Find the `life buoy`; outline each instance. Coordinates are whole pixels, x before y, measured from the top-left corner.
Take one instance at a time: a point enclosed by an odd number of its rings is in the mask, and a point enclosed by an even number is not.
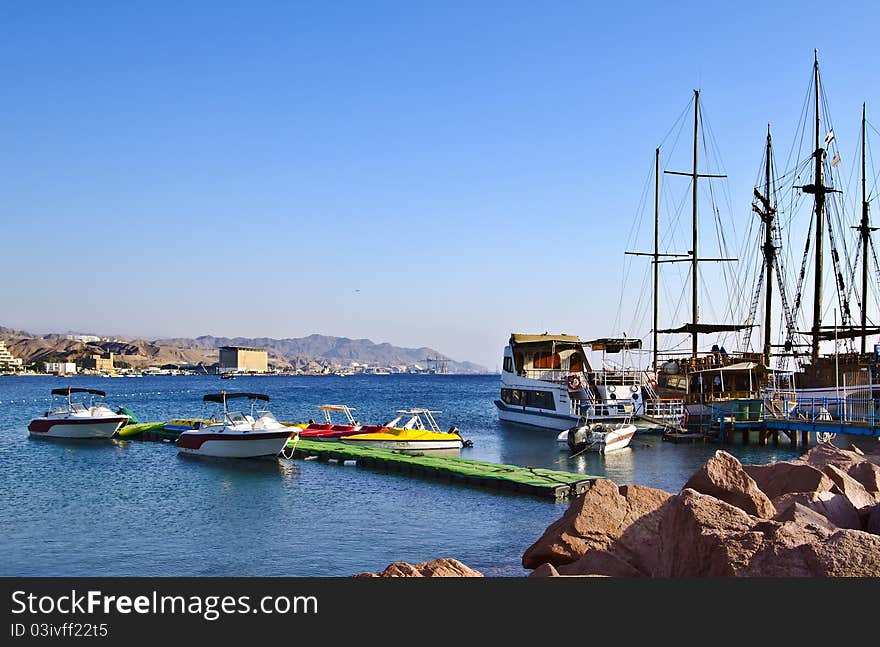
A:
[[[635,385],[631,385],[630,389],[632,393],[636,393],[639,391],[639,387]]]
[[[576,391],[581,389],[582,385],[581,378],[577,375],[568,375],[567,382],[569,390]]]
[[[610,393],[614,393],[616,391],[616,387],[613,385],[608,385],[607,389]]]

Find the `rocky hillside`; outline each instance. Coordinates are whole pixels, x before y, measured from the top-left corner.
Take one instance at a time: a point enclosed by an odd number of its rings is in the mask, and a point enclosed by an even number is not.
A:
[[[169,364],[203,364],[207,366],[218,363],[218,347],[230,345],[267,349],[270,366],[282,368],[300,368],[316,364],[324,366],[346,366],[354,362],[376,366],[407,365],[419,365],[427,369],[427,357],[436,357],[448,360],[448,370],[453,373],[487,373],[486,368],[470,362],[455,362],[432,348],[404,348],[385,343],[377,344],[367,339],[354,339],[317,335],[286,339],[200,336],[194,339],[186,338],[164,339],[149,341],[140,339],[91,342],[85,343],[67,339],[65,335],[51,334],[39,336],[23,331],[0,327],[0,338],[5,340],[10,351],[28,363],[36,361],[75,361],[94,353],[114,353],[123,362],[135,368]]]
[[[487,368],[470,362],[457,362],[429,347],[411,348],[398,347],[387,343],[375,343],[368,339],[354,339],[313,334],[307,337],[282,339],[202,336],[192,339],[182,338],[157,340],[154,344],[177,348],[210,349],[226,346],[245,346],[266,349],[270,356],[289,361],[299,358],[324,360],[332,365],[347,365],[354,361],[363,364],[388,366],[398,364],[426,366],[427,357],[437,357],[448,360],[450,373],[487,373]]]

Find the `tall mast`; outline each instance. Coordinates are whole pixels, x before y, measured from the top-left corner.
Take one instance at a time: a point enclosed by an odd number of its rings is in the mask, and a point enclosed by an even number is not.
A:
[[[868,297],[868,248],[871,229],[869,223],[869,206],[866,188],[866,104],[863,102],[862,125],[862,149],[861,170],[862,176],[861,180],[862,196],[862,216],[860,230],[862,241],[862,288],[861,321],[862,334],[861,341],[861,353],[866,354],[867,305]]]
[[[655,371],[658,369],[658,304],[659,282],[659,188],[660,162],[660,147],[655,149],[655,185],[654,208],[654,230],[653,287],[653,367]]]
[[[818,52],[814,49],[814,79],[815,101],[815,173],[814,184],[810,192],[814,193],[816,229],[816,242],[812,342],[811,358],[814,364],[818,359],[821,323],[822,295],[823,263],[823,236],[826,187],[824,185],[824,162],[825,150],[821,148],[820,131],[820,97]]]
[[[693,326],[692,335],[692,358],[697,359],[698,341],[697,325],[698,321],[698,201],[698,140],[699,118],[699,90],[694,90],[695,99],[694,104],[694,129],[693,152],[692,197],[692,211],[693,215],[692,224],[692,321]]]
[[[764,342],[763,353],[765,366],[770,366],[772,310],[772,295],[773,273],[775,254],[772,235],[773,219],[776,211],[772,208],[771,193],[772,147],[772,141],[770,129],[770,125],[768,124],[766,147],[765,178],[765,233],[764,250],[766,281],[766,289],[764,315]]]

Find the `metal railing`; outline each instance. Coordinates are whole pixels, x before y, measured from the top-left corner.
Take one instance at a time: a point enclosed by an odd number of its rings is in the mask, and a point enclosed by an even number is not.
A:
[[[656,418],[679,418],[683,417],[685,409],[684,401],[680,399],[652,399],[644,401],[644,415]]]
[[[571,414],[577,416],[585,415],[591,418],[629,416],[633,415],[635,408],[631,402],[620,400],[570,400],[570,407]]]
[[[644,371],[636,370],[606,370],[586,372],[557,369],[523,369],[517,372],[517,376],[543,381],[561,383],[565,383],[569,375],[579,375],[582,379],[589,378],[597,385],[622,385],[627,386],[634,385],[641,386],[647,382],[647,375]]]
[[[833,397],[811,398],[779,397],[779,392],[771,392],[766,395],[764,411],[765,419],[774,420],[790,420],[804,422],[827,422],[832,421],[844,424],[853,424],[875,426],[880,423],[880,400],[866,397]]]

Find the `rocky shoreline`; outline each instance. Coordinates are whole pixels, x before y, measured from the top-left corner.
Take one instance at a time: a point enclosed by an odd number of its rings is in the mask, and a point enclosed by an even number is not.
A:
[[[550,525],[522,557],[522,566],[533,571],[529,577],[568,576],[658,577],[880,577],[880,453],[866,455],[855,447],[848,451],[824,442],[795,460],[764,465],[743,465],[731,454],[719,450],[687,482],[678,494],[636,485],[618,486],[608,479],[598,479],[588,491],[574,500],[560,519]],[[452,558],[443,558],[415,565],[396,561],[380,573],[362,573],[355,577],[481,577],[479,572]]]

